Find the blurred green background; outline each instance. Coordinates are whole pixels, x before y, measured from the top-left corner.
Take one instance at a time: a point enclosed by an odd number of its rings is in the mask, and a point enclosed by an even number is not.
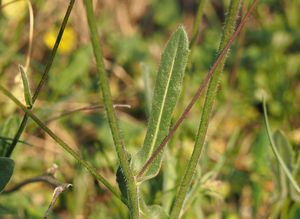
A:
[[[300,218],[300,200],[282,174],[271,151],[262,120],[261,96],[266,93],[272,130],[283,129],[291,151],[284,159],[292,163],[299,158],[300,139],[300,0],[262,0],[232,48],[221,81],[208,132],[206,148],[202,156],[195,184],[199,184],[197,195],[184,218],[296,218]],[[182,23],[191,37],[198,4],[196,0],[99,0],[94,2],[106,68],[109,76],[114,104],[125,104],[131,107],[116,107],[122,133],[126,146],[134,154],[143,143],[151,101],[151,96],[161,53],[168,38]],[[51,129],[94,165],[115,186],[115,173],[118,165],[109,128],[103,108],[95,65],[82,1],[76,1],[69,22],[49,76],[48,82],[35,104],[34,111]],[[74,184],[73,190],[63,193],[56,204],[51,218],[127,218],[126,208],[98,183],[34,123],[30,121],[21,139],[29,144],[19,143],[12,157],[17,164],[8,188],[21,181],[42,174],[55,163],[59,166],[56,177],[61,181]],[[25,64],[28,47],[29,19],[26,1],[20,1],[2,8],[0,18],[0,83],[5,86],[24,102],[22,84],[18,70],[18,64]],[[182,175],[192,150],[200,118],[203,95],[168,145],[162,170],[158,177],[143,187],[144,195],[149,203],[163,204],[168,209],[175,192],[175,188]],[[211,0],[206,3],[197,44],[192,54],[189,69],[185,75],[183,92],[174,117],[175,122],[191,98],[215,60],[225,14],[229,1]],[[32,91],[36,88],[48,59],[69,1],[55,0],[48,1],[32,0],[34,12],[34,34],[29,75]],[[16,192],[0,196],[0,218],[41,218],[51,201],[53,189],[46,184],[39,183],[26,186]],[[0,94],[0,137],[13,138],[23,114],[9,99]],[[4,151],[10,141],[0,138],[0,151]],[[250,1],[245,0],[241,9],[241,16],[245,14]],[[83,107],[93,108],[72,113],[65,116],[61,115]],[[204,180],[207,173],[214,175]]]

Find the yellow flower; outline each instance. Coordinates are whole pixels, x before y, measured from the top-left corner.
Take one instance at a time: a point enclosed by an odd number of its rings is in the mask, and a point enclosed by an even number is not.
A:
[[[63,36],[61,40],[60,44],[58,48],[58,52],[62,54],[67,54],[71,52],[75,49],[76,45],[76,34],[74,30],[70,27],[66,27],[64,31]],[[44,35],[44,42],[49,49],[52,49],[55,43],[59,30],[58,28],[53,28]]]
[[[11,1],[13,0],[2,0],[2,6],[6,6],[2,9],[3,14],[8,18],[14,20],[18,20],[22,18],[25,14],[27,10],[27,5],[26,1],[20,1],[14,2],[10,4],[7,3],[13,2]]]

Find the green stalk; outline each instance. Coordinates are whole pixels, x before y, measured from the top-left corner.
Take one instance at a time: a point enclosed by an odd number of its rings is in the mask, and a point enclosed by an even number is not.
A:
[[[191,73],[192,63],[192,57],[194,53],[194,50],[196,46],[197,39],[199,35],[200,31],[200,26],[202,21],[204,9],[205,4],[207,0],[199,0],[196,17],[194,22],[193,27],[191,39],[189,46],[190,52],[188,61],[187,68],[186,72]],[[185,82],[183,83],[188,83],[184,80]]]
[[[24,113],[40,126],[43,130],[65,150],[72,156],[82,165],[99,181],[104,184],[107,188],[109,190],[119,199],[121,200],[121,197],[119,192],[102,176],[97,172],[97,170],[86,161],[82,159],[81,159],[80,155],[69,146],[60,138],[49,129],[38,117],[33,114],[31,110],[27,109],[27,107],[25,106],[14,96],[6,89],[1,85],[0,86],[0,91],[10,99],[24,111]]]
[[[183,178],[173,206],[171,211],[170,218],[175,219],[180,217],[180,213],[183,208],[184,201],[191,184],[195,171],[197,165],[202,151],[208,126],[210,114],[211,112],[216,95],[220,76],[223,70],[225,62],[225,58],[220,63],[210,81],[208,88],[204,105],[202,113],[201,120],[196,139],[193,152]],[[233,33],[237,18],[239,9],[240,1],[238,0],[232,0],[230,4],[229,11],[227,16],[225,25],[218,53],[220,53],[225,47],[230,38]]]
[[[50,70],[54,59],[61,40],[71,12],[74,4],[76,0],[71,0],[65,15],[56,40],[50,56],[46,65],[46,67],[41,79],[35,92],[32,98],[32,108],[41,90],[47,79]],[[10,157],[23,132],[26,126],[28,120],[28,116],[29,115],[25,114],[20,125],[18,130],[14,137],[13,141],[9,147],[5,155],[6,157]]]
[[[197,39],[198,36],[200,31],[200,25],[202,21],[204,8],[206,1],[207,0],[199,0],[197,12],[195,21],[193,27],[192,38],[191,36],[190,46],[189,46],[191,51],[192,51],[194,46],[195,46]]]
[[[129,165],[129,158],[119,131],[118,127],[117,120],[114,110],[110,91],[108,79],[104,68],[103,57],[99,40],[98,33],[96,25],[96,20],[94,14],[91,0],[85,0],[84,3],[85,5],[87,18],[90,31],[90,34],[98,72],[100,81],[103,99],[105,105],[106,111],[116,150],[122,171],[126,179],[127,185],[128,202],[128,206],[130,217],[134,219],[139,217],[139,202],[137,188],[135,178],[131,169]]]

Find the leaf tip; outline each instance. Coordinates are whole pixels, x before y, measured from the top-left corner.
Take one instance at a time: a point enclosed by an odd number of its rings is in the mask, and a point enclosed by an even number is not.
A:
[[[183,25],[179,25],[179,26],[176,31],[175,33],[176,33],[181,36],[179,37],[182,38],[184,43],[187,47],[188,49],[189,42],[187,33]]]

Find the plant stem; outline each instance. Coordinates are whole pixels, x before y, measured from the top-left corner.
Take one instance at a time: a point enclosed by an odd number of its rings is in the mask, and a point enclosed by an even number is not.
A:
[[[225,59],[223,59],[218,66],[215,72],[210,81],[207,92],[202,113],[201,120],[196,139],[193,152],[183,178],[172,209],[170,216],[171,219],[179,218],[181,210],[183,206],[186,195],[190,187],[191,182],[202,151],[208,126],[209,120],[210,115],[217,91],[220,75],[223,70],[225,62]],[[219,49],[219,53],[224,49],[226,44],[229,40],[234,30],[235,25],[238,14],[240,2],[239,0],[232,0],[229,8],[229,12],[226,18],[226,21]]]
[[[193,49],[196,44],[197,39],[200,31],[200,27],[202,20],[204,8],[206,1],[207,0],[199,0],[197,12],[195,21],[193,26],[193,30],[190,45],[190,50],[194,50]]]
[[[49,135],[65,150],[72,156],[82,165],[99,181],[104,184],[107,188],[109,190],[118,198],[121,200],[121,197],[119,192],[103,177],[97,172],[97,170],[86,161],[82,159],[81,159],[80,155],[69,146],[60,138],[47,127],[38,117],[33,114],[31,110],[27,109],[21,102],[6,89],[1,85],[0,86],[0,91],[10,99],[17,105],[34,121]]]
[[[74,4],[76,0],[70,0],[70,2],[59,31],[59,32],[50,56],[46,65],[46,67],[43,74],[41,79],[38,85],[32,98],[32,107],[35,102],[41,90],[47,79],[50,70],[54,59],[61,40],[71,12]],[[29,115],[25,114],[20,125],[18,130],[14,137],[13,141],[9,147],[5,155],[6,157],[10,157],[14,149],[26,126],[28,120],[28,116]]]
[[[236,31],[234,33],[230,38],[229,42],[227,43],[225,47],[222,51],[218,56],[216,60],[207,74],[204,80],[197,90],[193,97],[186,108],[172,128],[170,130],[168,134],[164,139],[158,148],[153,152],[151,156],[139,172],[137,178],[142,177],[145,171],[148,167],[164,148],[170,139],[171,139],[175,132],[179,127],[187,116],[194,105],[199,98],[203,91],[206,86],[209,82],[219,65],[223,60],[226,56],[227,52],[233,43],[236,38],[243,28],[246,22],[250,15],[253,11],[258,1],[259,0],[255,0],[246,14],[242,20]]]
[[[127,182],[128,206],[130,217],[134,219],[139,217],[139,202],[137,188],[135,179],[132,171],[129,165],[129,158],[119,131],[118,127],[117,120],[113,106],[109,85],[108,79],[104,68],[103,57],[99,40],[98,35],[96,24],[96,20],[94,14],[91,0],[84,0],[86,12],[90,33],[92,44],[98,70],[101,87],[103,99],[105,106],[109,123],[118,157],[119,158],[120,166],[125,177]]]
[[[191,39],[189,46],[190,51],[189,56],[186,72],[187,72],[191,73],[192,65],[192,59],[197,42],[198,37],[200,32],[200,26],[202,22],[203,15],[204,9],[205,4],[207,0],[199,0],[196,17],[194,22],[192,34]]]

